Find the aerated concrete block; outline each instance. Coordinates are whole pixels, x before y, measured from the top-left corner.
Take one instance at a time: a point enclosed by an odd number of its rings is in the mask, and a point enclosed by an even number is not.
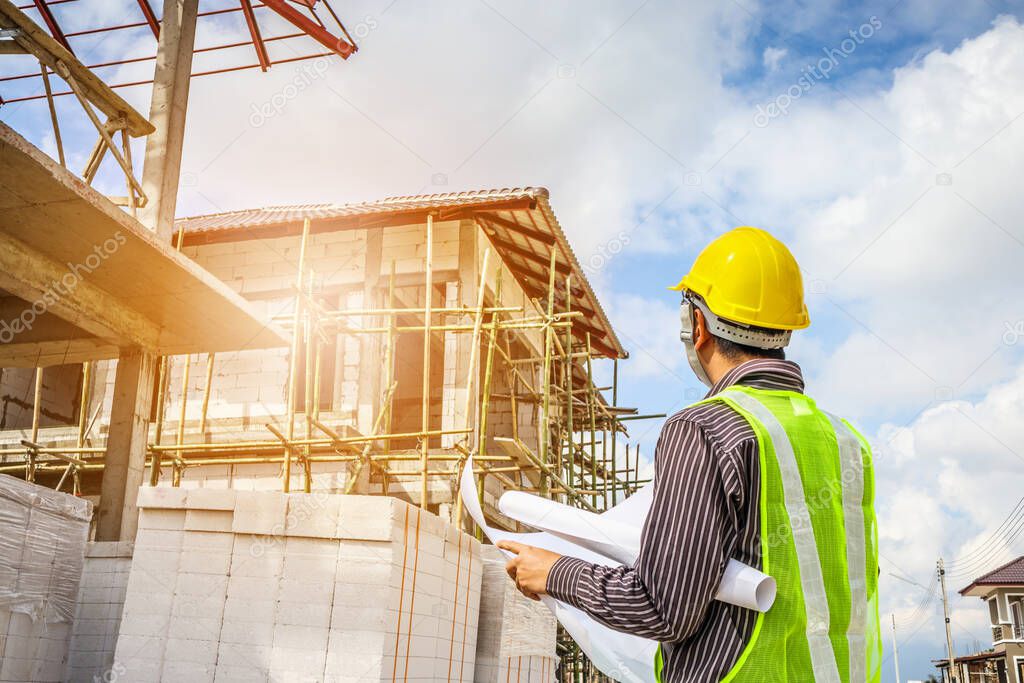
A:
[[[438,671],[452,671],[452,680],[471,680],[475,670],[476,628],[482,570],[480,544],[439,518],[393,498],[243,491],[233,491],[229,502],[221,502],[212,490],[190,489],[183,498],[151,497],[158,507],[142,508],[141,526],[128,579],[124,611],[114,664],[141,671],[143,680],[332,680],[390,680],[395,673],[413,680],[435,680]]]

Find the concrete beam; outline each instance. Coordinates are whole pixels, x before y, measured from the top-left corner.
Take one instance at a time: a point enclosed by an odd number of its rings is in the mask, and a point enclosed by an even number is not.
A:
[[[81,273],[48,257],[5,232],[0,231],[0,288],[29,303],[29,308],[4,322],[11,327],[12,341],[17,341],[20,333],[30,331],[38,317],[44,314],[54,315],[100,339],[116,345],[137,345],[149,348],[156,347],[161,333],[156,325],[109,293],[93,285],[82,273],[88,274],[89,270],[82,265]]]

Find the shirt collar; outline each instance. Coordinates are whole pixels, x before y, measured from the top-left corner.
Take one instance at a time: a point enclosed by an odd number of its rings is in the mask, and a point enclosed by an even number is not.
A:
[[[803,393],[804,383],[800,366],[794,362],[786,360],[759,358],[747,361],[731,369],[711,388],[706,397],[710,398],[732,385],[740,385],[763,389],[785,390]]]

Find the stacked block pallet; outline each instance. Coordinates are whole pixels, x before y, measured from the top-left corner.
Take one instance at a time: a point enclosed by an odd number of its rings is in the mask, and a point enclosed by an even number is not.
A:
[[[474,679],[478,683],[506,683],[510,681],[555,682],[557,661],[556,648],[557,623],[552,613],[544,606],[523,596],[509,579],[505,571],[506,559],[494,546],[484,546],[482,550],[483,560],[483,583],[479,631],[477,637],[476,669]]]
[[[69,635],[83,563],[92,505],[88,501],[5,475],[0,475],[0,681],[29,681],[44,683],[61,681],[67,656]]]
[[[113,664],[118,629],[124,605],[132,556],[132,542],[93,542],[88,544],[71,635],[65,679],[69,683],[91,683],[111,680],[116,673]]]
[[[482,569],[479,543],[442,520],[394,498],[158,487],[143,487],[139,495],[140,521],[114,663],[132,681],[348,681],[437,680],[468,681],[473,679]]]

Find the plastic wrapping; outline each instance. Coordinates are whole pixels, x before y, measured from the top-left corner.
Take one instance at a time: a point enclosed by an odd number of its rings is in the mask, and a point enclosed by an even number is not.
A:
[[[34,621],[41,619],[46,623],[69,622],[73,619],[92,512],[92,504],[88,501],[6,475],[0,475],[0,609],[27,614]]]
[[[505,569],[506,557],[493,546],[483,546],[483,577],[478,638],[478,659],[480,655],[481,638],[493,636],[493,641],[487,644],[494,651],[487,654],[500,658],[541,656],[555,658],[556,654],[556,620],[548,609],[522,595],[509,580]]]

